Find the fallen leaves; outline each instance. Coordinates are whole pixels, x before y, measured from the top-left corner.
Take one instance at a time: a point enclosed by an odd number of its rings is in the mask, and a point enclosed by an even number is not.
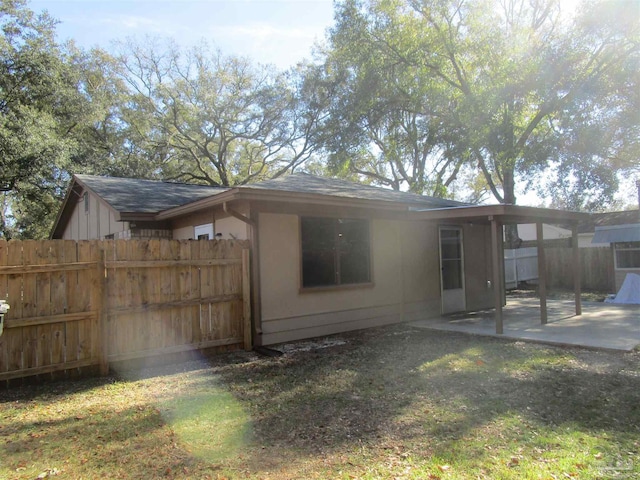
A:
[[[50,468],[40,473],[36,478],[37,480],[48,478],[54,476],[56,476],[63,472],[56,468]]]
[[[511,468],[519,466],[520,462],[520,459],[517,457],[511,457],[507,465],[510,469]]]

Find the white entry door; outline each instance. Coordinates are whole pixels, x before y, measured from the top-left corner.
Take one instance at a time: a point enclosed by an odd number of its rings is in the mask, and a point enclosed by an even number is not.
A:
[[[442,314],[465,311],[464,267],[462,229],[455,227],[441,227],[439,231],[440,241],[441,290],[442,306]]]

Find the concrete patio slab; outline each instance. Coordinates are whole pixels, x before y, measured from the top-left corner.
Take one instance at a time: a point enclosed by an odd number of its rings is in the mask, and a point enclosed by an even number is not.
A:
[[[575,307],[573,301],[547,300],[548,314],[548,322],[545,326],[540,323],[539,300],[529,298],[509,299],[504,309],[504,334],[498,336],[495,332],[495,322],[493,310],[451,315],[437,318],[420,320],[408,323],[414,327],[441,330],[462,332],[474,334],[533,341],[561,345],[571,345],[594,348],[629,351],[640,345],[640,305],[615,305],[603,303],[583,302],[583,315],[575,316]]]

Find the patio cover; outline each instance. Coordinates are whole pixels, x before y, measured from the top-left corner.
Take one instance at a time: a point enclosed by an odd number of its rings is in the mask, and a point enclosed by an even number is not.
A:
[[[537,235],[540,305],[541,323],[547,324],[547,308],[544,240],[542,227],[544,223],[570,225],[572,232],[572,244],[573,258],[572,263],[574,279],[575,307],[576,315],[582,315],[580,283],[580,260],[578,246],[578,223],[589,215],[584,213],[506,204],[497,205],[481,205],[431,209],[414,208],[409,211],[410,219],[436,221],[442,223],[453,221],[472,224],[490,224],[492,236],[492,265],[494,290],[496,329],[497,334],[503,334],[503,321],[502,308],[505,303],[503,225],[508,224],[535,223]]]

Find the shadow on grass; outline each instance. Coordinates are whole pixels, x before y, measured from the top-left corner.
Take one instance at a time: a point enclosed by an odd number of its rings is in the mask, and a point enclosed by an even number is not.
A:
[[[255,440],[271,459],[288,450],[297,456],[316,457],[363,445],[378,445],[389,440],[419,444],[433,454],[446,456],[452,444],[494,422],[516,417],[537,428],[556,429],[568,425],[580,431],[632,436],[640,434],[640,369],[636,361],[631,362],[635,370],[629,374],[609,368],[599,372],[575,359],[571,350],[456,334],[416,331],[404,325],[346,336],[350,345],[296,354],[279,359],[266,360],[242,369],[232,369],[222,374],[224,383],[234,395],[251,409]],[[259,471],[264,461],[259,454],[251,468]],[[623,354],[602,353],[624,363]],[[289,461],[283,453],[282,463]]]
[[[401,325],[341,335],[344,345],[290,353],[280,358],[259,358],[246,354],[229,354],[202,361],[123,374],[119,377],[25,388],[17,392],[0,392],[2,434],[12,440],[0,446],[16,468],[38,459],[81,458],[75,476],[114,478],[189,477],[194,472],[214,471],[221,465],[246,476],[286,469],[289,463],[333,458],[342,463],[359,448],[375,450],[405,446],[421,458],[434,457],[449,458],[457,452],[483,463],[493,453],[473,444],[461,450],[466,438],[482,438],[494,448],[518,440],[529,441],[527,429],[559,432],[569,428],[587,434],[636,439],[640,433],[640,354],[588,352],[452,333],[417,330]],[[95,388],[115,401],[141,379],[149,379],[155,386],[141,392],[132,406],[120,408],[106,403],[90,411],[52,412],[49,421],[34,423],[27,414],[11,417],[11,402],[64,404],[67,397]],[[506,439],[490,438],[493,433]]]
[[[16,419],[12,421],[4,420],[3,433],[9,439],[1,445],[0,450],[5,461],[11,459],[11,463],[4,466],[17,473],[15,478],[34,478],[46,468],[53,467],[62,471],[72,458],[77,464],[73,473],[91,477],[102,472],[105,478],[114,478],[116,474],[125,471],[144,473],[149,465],[141,462],[137,452],[150,450],[162,444],[163,419],[155,409],[136,407],[116,412],[101,409],[70,416],[57,415],[49,420],[32,422],[27,420]]]

